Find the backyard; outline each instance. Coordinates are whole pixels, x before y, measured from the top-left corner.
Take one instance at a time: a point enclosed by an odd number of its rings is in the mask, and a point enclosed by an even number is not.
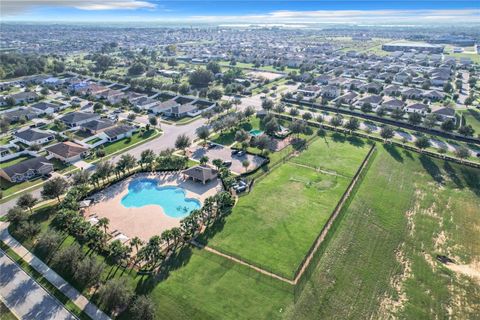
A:
[[[365,144],[357,145],[345,140],[340,140],[330,137],[316,138],[307,150],[279,167],[272,170],[264,179],[255,183],[252,191],[247,195],[240,198],[231,215],[227,217],[224,225],[218,227],[216,234],[208,241],[208,245],[227,253],[231,254],[287,278],[292,278],[299,265],[335,207],[367,152],[369,146]]]

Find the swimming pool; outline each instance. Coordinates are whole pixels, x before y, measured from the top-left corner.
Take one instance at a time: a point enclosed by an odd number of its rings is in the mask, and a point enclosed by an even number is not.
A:
[[[158,186],[158,181],[155,179],[141,178],[130,181],[128,188],[128,194],[121,199],[121,204],[127,208],[136,208],[148,205],[157,205],[161,207],[166,215],[175,218],[182,218],[189,215],[192,210],[201,208],[201,204],[199,200],[186,197],[186,193],[183,188],[172,186]]]
[[[253,129],[249,131],[250,134],[255,137],[262,135],[264,132],[261,130],[257,129]]]

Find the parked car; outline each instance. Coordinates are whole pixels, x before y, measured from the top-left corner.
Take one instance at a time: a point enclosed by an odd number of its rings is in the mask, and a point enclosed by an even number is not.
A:
[[[223,161],[222,164],[222,165],[226,167],[230,167],[232,165],[232,161],[230,160],[225,160],[227,161]]]
[[[237,155],[240,150],[235,149],[234,148],[231,152],[232,157],[233,155]]]
[[[236,154],[237,157],[242,157],[246,155],[246,152],[242,150],[239,150]]]

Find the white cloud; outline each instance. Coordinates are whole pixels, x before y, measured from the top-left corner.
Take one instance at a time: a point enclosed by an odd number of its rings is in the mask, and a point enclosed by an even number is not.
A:
[[[480,22],[480,14],[479,10],[373,10],[369,11],[363,10],[319,10],[317,11],[273,11],[265,14],[245,15],[236,16],[232,15],[220,16],[190,16],[191,21],[207,22],[258,23],[359,23],[377,21],[406,23],[408,21],[414,21],[419,22],[423,19],[430,21],[449,22],[455,23],[456,21],[469,22]]]
[[[75,8],[83,10],[132,10],[142,8],[149,8],[153,9],[157,6],[149,1],[133,0],[0,0],[0,9],[1,15],[16,15],[21,14],[35,8],[50,7],[60,7]]]

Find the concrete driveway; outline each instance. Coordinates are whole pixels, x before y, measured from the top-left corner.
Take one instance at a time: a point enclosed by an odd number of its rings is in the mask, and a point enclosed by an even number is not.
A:
[[[71,313],[67,311],[61,303],[57,299],[53,297],[36,282],[32,279],[0,249],[0,295],[6,306],[14,312],[19,317],[26,320],[30,319],[34,320],[39,319],[45,320],[76,319]]]
[[[231,161],[232,165],[230,166],[230,170],[235,173],[240,174],[246,171],[242,164],[243,160],[248,160],[250,164],[247,170],[252,170],[262,165],[265,161],[265,159],[261,157],[255,155],[247,154],[241,157],[236,156],[231,154],[232,149],[227,147],[218,145],[214,148],[210,149],[204,148],[200,146],[197,146],[190,148],[192,158],[198,161],[202,156],[208,156],[210,165],[214,159],[220,159],[224,161]]]

